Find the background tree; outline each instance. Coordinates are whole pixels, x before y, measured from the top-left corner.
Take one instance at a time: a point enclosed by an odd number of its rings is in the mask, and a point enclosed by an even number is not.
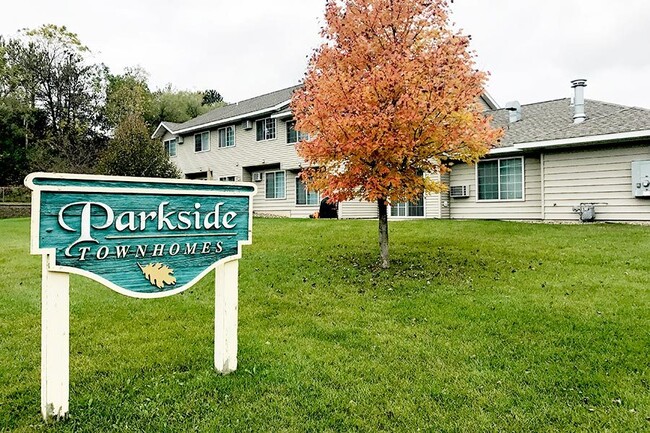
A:
[[[214,107],[218,104],[223,102],[223,98],[219,92],[213,89],[203,91],[202,105],[206,105]]]
[[[152,97],[153,101],[150,109],[145,116],[148,122],[155,128],[161,121],[165,121],[177,123],[182,123],[225,104],[222,100],[204,104],[205,98],[203,92],[184,91],[175,89],[169,84],[162,89],[153,92]],[[216,95],[212,95],[207,99],[210,99]],[[214,91],[219,96],[218,92]]]
[[[43,164],[48,168],[56,167],[68,171],[90,171],[105,143],[105,135],[100,126],[105,84],[105,67],[88,62],[89,49],[79,41],[77,35],[62,27],[49,24],[33,30],[21,30],[19,38],[8,40],[3,49],[4,58],[3,75],[13,98],[21,101],[32,110],[40,110],[45,114],[46,128],[41,139],[32,144],[41,148],[33,154],[39,154],[37,163]],[[25,128],[31,129],[28,123]]]
[[[144,118],[145,114],[150,111],[153,103],[153,97],[147,84],[148,78],[147,72],[141,68],[126,68],[124,74],[120,75],[109,74],[106,92],[106,98],[105,113],[108,124],[112,127],[116,127],[123,119],[129,115],[136,115]]]
[[[97,168],[98,173],[108,175],[156,177],[180,177],[179,171],[169,159],[165,153],[161,142],[150,138],[150,132],[142,116],[135,114],[128,114],[122,118],[115,130],[114,136],[110,141],[106,150],[102,155]]]
[[[0,96],[0,186],[12,185],[22,183],[23,178],[28,174],[29,168],[27,142],[27,135],[24,125],[27,119],[30,115],[30,110],[9,98]]]
[[[452,161],[475,163],[499,137],[501,132],[490,127],[489,122],[482,114],[478,101],[487,75],[475,69],[472,54],[468,48],[469,38],[454,32],[448,22],[448,3],[442,0],[327,0],[325,17],[326,24],[321,32],[326,41],[312,55],[302,89],[295,92],[291,106],[297,121],[297,129],[309,133],[312,138],[298,146],[298,152],[311,167],[303,175],[310,186],[337,201],[359,198],[378,204],[381,267],[389,267],[387,206],[391,203],[415,201],[424,193],[444,190],[444,185],[422,173],[445,173]]]
[[[7,39],[0,37],[0,184],[19,183],[28,171],[97,172],[100,156],[102,160],[101,170],[118,175],[118,155],[130,154],[131,150],[119,147],[128,141],[153,159],[146,163],[140,158],[130,159],[121,172],[155,176],[176,175],[173,166],[163,163],[154,154],[163,152],[162,143],[157,143],[157,152],[150,148],[151,142],[142,135],[142,124],[151,133],[162,120],[181,123],[224,104],[220,94],[215,89],[204,92],[178,91],[170,85],[151,93],[148,83],[148,74],[142,68],[127,68],[123,74],[111,74],[106,66],[94,63],[89,49],[83,45],[77,35],[65,27],[48,24],[32,30],[28,29],[21,30],[17,37]],[[110,149],[106,151],[109,136],[114,134]],[[135,135],[128,139],[129,131]]]

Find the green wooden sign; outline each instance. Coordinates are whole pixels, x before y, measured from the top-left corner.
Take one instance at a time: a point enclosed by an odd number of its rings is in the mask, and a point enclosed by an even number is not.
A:
[[[105,177],[35,173],[27,177],[26,184],[33,190],[32,233],[32,254],[49,254],[51,270],[80,274],[96,280],[125,295],[137,297],[158,297],[171,295],[187,289],[212,269],[217,262],[234,256],[239,257],[241,245],[250,243],[252,216],[251,199],[256,187],[251,184],[225,184],[217,182]]]
[[[136,298],[153,298],[173,295],[189,288],[211,270],[215,270],[214,366],[219,373],[227,374],[237,369],[238,260],[241,256],[241,245],[251,244],[252,216],[252,197],[256,191],[255,184],[161,179],[34,173],[25,178],[25,184],[32,190],[31,253],[42,255],[41,376],[41,412],[45,420],[67,418],[69,408],[69,274],[74,273],[93,279],[120,293]]]

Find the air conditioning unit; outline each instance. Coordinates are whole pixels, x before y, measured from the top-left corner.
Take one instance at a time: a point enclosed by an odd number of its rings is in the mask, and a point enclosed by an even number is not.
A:
[[[243,129],[248,130],[249,130],[253,128],[253,122],[250,120],[245,120],[242,124]]]
[[[455,198],[465,198],[469,197],[469,194],[470,190],[469,185],[457,185],[449,187],[450,197]]]
[[[179,144],[183,144],[184,140],[185,139],[181,136],[178,136],[177,139],[177,143]]]
[[[256,182],[261,182],[262,180],[262,172],[254,172],[253,175],[253,181]]]

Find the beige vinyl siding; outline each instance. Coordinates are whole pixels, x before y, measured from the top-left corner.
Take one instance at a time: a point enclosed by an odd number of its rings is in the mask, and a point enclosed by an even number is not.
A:
[[[377,204],[358,200],[351,200],[340,203],[339,210],[339,217],[342,219],[374,219],[378,218],[378,213]],[[441,204],[440,194],[431,194],[425,195],[424,206],[425,218],[440,218],[440,202]],[[409,217],[391,217],[389,211],[389,219],[409,219]],[[421,217],[412,217],[415,218],[423,218]]]
[[[432,219],[441,219],[441,202],[442,204],[441,196],[438,192],[434,194],[425,194],[424,199],[424,217]],[[434,174],[427,174],[428,177],[436,181],[440,182],[441,178],[439,172]]]
[[[294,144],[286,144],[286,119],[276,119],[276,139],[256,142],[256,130],[254,120],[252,129],[246,131],[242,126],[242,122],[235,123],[235,146],[223,148],[218,148],[218,129],[227,125],[216,127],[210,129],[210,150],[206,152],[194,152],[194,134],[184,135],[184,143],[177,146],[177,155],[175,163],[184,173],[189,173],[212,170],[214,178],[234,175],[243,179],[247,176],[243,171],[243,167],[259,166],[273,164],[279,164],[281,169],[297,169],[302,161],[298,156]]]
[[[450,199],[449,190],[446,191],[440,194],[440,219],[450,219]],[[440,179],[442,183],[448,186],[450,185],[450,173],[446,173],[440,176]]]
[[[492,110],[492,108],[488,106],[488,104],[484,101],[482,97],[479,97],[479,102],[484,111]]]
[[[424,217],[430,219],[440,219],[442,216],[442,203],[443,199],[441,193],[427,193],[424,197]],[[441,182],[441,175],[438,173],[431,174],[427,174],[426,177],[433,179],[434,181]]]
[[[432,219],[441,219],[441,199],[440,194],[436,193],[437,194],[425,194],[424,199],[424,217]]]
[[[298,172],[285,170],[285,199],[266,199],[266,173],[280,171],[276,169],[262,170],[262,182],[254,182],[258,189],[256,194],[253,198],[253,208],[255,213],[260,213],[280,216],[306,218],[319,210],[319,204],[315,205],[296,205],[295,182],[295,178]]]
[[[346,201],[339,204],[339,218],[344,219],[374,219],[378,218],[377,204],[358,200],[349,200],[351,201]]]
[[[541,183],[540,158],[536,156],[525,156],[524,161],[524,199],[508,201],[477,201],[476,165],[459,164],[454,166],[450,174],[450,186],[461,185],[470,185],[470,196],[466,198],[449,198],[449,214],[452,219],[493,219],[516,220],[532,220],[541,219]]]
[[[299,206],[295,204],[295,177],[302,160],[298,157],[294,144],[286,144],[286,123],[288,119],[276,119],[276,138],[257,142],[256,137],[256,129],[254,119],[252,129],[246,131],[242,126],[242,121],[235,123],[235,145],[231,147],[219,148],[217,130],[228,125],[222,125],[210,129],[210,150],[206,152],[194,152],[194,134],[185,135],[183,144],[177,146],[177,157],[171,159],[183,173],[192,173],[210,171],[214,179],[227,176],[235,176],[237,180],[252,182],[252,172],[262,172],[262,182],[255,182],[259,190],[253,199],[253,209],[257,212],[284,216],[307,217],[317,211],[320,206]],[[286,199],[265,199],[265,172],[286,170],[285,186],[286,190]],[[166,134],[163,139],[168,139],[167,136],[172,134]]]
[[[547,220],[563,220],[578,221],[578,215],[571,210],[582,202],[597,202],[608,203],[596,205],[596,221],[650,221],[650,200],[635,198],[632,192],[631,162],[637,160],[650,160],[650,149],[647,142],[643,145],[620,145],[613,147],[605,147],[556,152],[544,154],[545,216]]]

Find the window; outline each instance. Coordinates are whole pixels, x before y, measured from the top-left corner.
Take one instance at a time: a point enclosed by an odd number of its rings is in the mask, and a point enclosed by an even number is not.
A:
[[[223,177],[219,177],[219,181],[228,181],[226,182],[236,181],[236,176],[225,176]]]
[[[300,177],[296,177],[296,205],[319,205],[319,194],[315,191],[311,191],[307,190],[306,186]]]
[[[304,140],[308,140],[309,138],[308,134],[295,130],[295,126],[296,122],[294,121],[290,121],[286,123],[287,133],[287,143],[296,143]]]
[[[404,202],[397,203],[391,206],[391,217],[424,217],[424,196],[425,195],[421,194],[417,201],[408,203]]]
[[[281,171],[276,172],[270,172],[266,173],[265,197],[268,199],[285,199],[285,172]]]
[[[256,120],[256,140],[259,141],[274,139],[276,138],[276,119],[268,118]]]
[[[210,137],[209,131],[208,131],[194,135],[195,145],[195,152],[209,151],[210,149],[210,145],[209,141]]]
[[[234,126],[230,126],[218,129],[218,148],[233,147],[235,144],[235,136],[234,132],[235,132]]]
[[[164,142],[164,150],[167,156],[172,157],[176,156],[177,152],[177,141],[174,137],[174,139],[166,140]]]
[[[478,200],[519,200],[523,199],[523,158],[519,157],[517,158],[499,159],[479,162],[477,168]]]
[[[212,172],[204,171],[202,172],[186,173],[185,176],[186,179],[203,180],[207,180],[212,177],[211,176]]]

